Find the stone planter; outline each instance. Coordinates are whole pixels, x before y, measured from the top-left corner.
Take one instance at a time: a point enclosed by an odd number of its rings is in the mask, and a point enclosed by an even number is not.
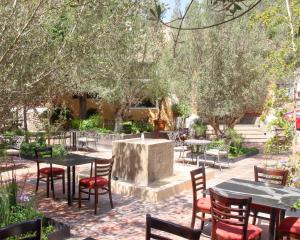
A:
[[[62,223],[50,218],[45,218],[45,220],[43,224],[46,226],[52,225],[55,229],[55,231],[54,232],[49,234],[48,237],[49,240],[62,240],[70,237],[70,227],[67,225],[63,223]]]

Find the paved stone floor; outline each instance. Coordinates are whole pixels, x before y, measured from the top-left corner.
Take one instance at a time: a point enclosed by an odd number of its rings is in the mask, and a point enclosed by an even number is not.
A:
[[[93,212],[93,205],[92,201],[83,203],[83,207],[79,210],[76,201],[72,207],[68,206],[64,197],[61,192],[61,188],[60,184],[55,185],[56,194],[61,200],[53,200],[50,198],[46,198],[45,189],[45,185],[40,184],[40,189],[36,197],[37,201],[38,209],[46,215],[71,226],[71,232],[74,237],[83,238],[90,237],[103,240],[122,239],[128,239],[132,240],[145,238],[145,217],[147,213],[160,218],[182,224],[186,226],[190,225],[192,206],[192,194],[191,190],[183,192],[180,194],[155,204],[130,197],[113,194],[114,209],[110,209],[108,198],[105,195],[100,197],[100,207],[96,217]],[[265,164],[265,156],[259,154],[237,162],[231,165],[230,169],[225,169],[220,172],[218,168],[212,170],[215,171],[214,178],[208,181],[207,186],[208,188],[233,177],[247,179],[253,179],[253,166],[258,165]],[[24,165],[21,160],[19,164],[23,166],[18,169],[18,176],[22,176],[26,178],[25,191],[28,193],[33,191],[35,186],[36,166],[34,162],[25,161]],[[111,157],[111,151],[100,152],[96,153],[87,153],[105,157]],[[264,228],[263,240],[267,238],[267,222],[258,224]],[[210,226],[205,226],[204,234],[209,235]],[[286,159],[286,156],[278,156],[277,159]],[[184,169],[184,164],[177,163]],[[208,239],[205,235],[200,239]]]

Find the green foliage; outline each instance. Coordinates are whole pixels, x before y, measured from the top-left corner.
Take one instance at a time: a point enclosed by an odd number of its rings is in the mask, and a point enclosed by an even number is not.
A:
[[[145,122],[141,122],[127,121],[122,123],[123,129],[122,131],[125,133],[130,134],[132,133],[135,134],[143,132],[150,132],[154,130],[154,126],[149,123]]]
[[[101,116],[97,114],[98,115],[93,115],[88,118],[89,119],[83,120],[82,120],[80,125],[79,130],[83,131],[96,129],[97,128],[101,126],[102,122],[102,118]]]
[[[286,119],[284,115],[288,112],[287,107],[288,104],[291,103],[291,99],[289,96],[287,88],[280,88],[275,85],[273,85],[267,100],[265,104],[264,111],[262,115],[261,120],[265,120],[267,115],[272,114],[275,118],[267,124],[268,129],[274,132],[274,136],[269,139],[264,145],[264,152],[267,154],[278,154],[282,152],[288,152],[292,145],[293,134],[293,122]]]
[[[81,120],[77,118],[73,119],[71,121],[71,128],[74,129],[79,130],[80,128],[80,127],[82,120]]]
[[[54,144],[52,151],[53,157],[58,157],[66,155],[68,152],[65,148],[63,144],[56,144],[55,146]]]
[[[191,107],[188,103],[181,101],[172,105],[172,110],[173,112],[176,116],[186,118],[190,116],[191,112]]]
[[[37,218],[44,218],[44,215],[40,212],[36,211],[34,201],[34,199],[27,196],[20,196],[20,202],[17,202],[17,192],[18,188],[17,183],[13,182],[6,186],[0,186],[0,228],[8,225],[36,219]],[[55,230],[53,226],[42,227],[42,239],[44,240],[48,239],[47,235]],[[20,238],[9,238],[9,240],[14,240]]]
[[[201,121],[197,121],[197,123],[196,121],[193,127],[195,131],[195,136],[198,137],[205,137],[206,135],[207,127],[208,126]]]
[[[95,130],[99,133],[104,133],[108,134],[112,133],[112,130],[105,128],[98,128]]]
[[[100,115],[96,114],[97,115],[92,115],[87,119],[83,120],[77,119],[73,119],[71,122],[71,126],[73,129],[77,129],[81,131],[95,130],[99,128],[103,123],[103,119]]]
[[[298,201],[294,203],[291,207],[293,209],[300,209],[300,198]]]
[[[44,135],[45,134],[38,134],[34,142],[23,142],[21,146],[21,154],[27,157],[31,158],[35,156],[35,148],[39,148],[47,146],[46,145],[46,141]]]
[[[243,139],[240,133],[239,135],[236,130],[232,128],[228,128],[225,132],[225,136],[230,144],[230,153],[233,155],[238,155],[242,154],[243,144]]]

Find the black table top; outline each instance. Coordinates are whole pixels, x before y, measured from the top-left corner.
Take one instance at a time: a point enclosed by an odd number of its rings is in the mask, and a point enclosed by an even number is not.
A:
[[[68,166],[66,167],[80,165],[91,163],[95,161],[96,157],[93,157],[76,154],[71,153],[61,157],[39,159],[39,162],[44,163],[50,163],[63,166]]]
[[[258,204],[278,209],[286,210],[290,209],[291,205],[297,201],[300,197],[300,190],[295,188],[279,186],[277,185],[252,181],[234,178],[219,184],[212,188],[214,189],[223,195],[233,197],[252,197],[252,203]]]

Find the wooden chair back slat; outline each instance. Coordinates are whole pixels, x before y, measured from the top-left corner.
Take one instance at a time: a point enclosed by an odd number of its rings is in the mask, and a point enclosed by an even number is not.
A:
[[[198,197],[198,192],[202,190],[202,197],[205,197],[206,183],[206,177],[204,164],[198,168],[190,172],[192,185],[193,193],[193,197],[194,203],[197,201]]]
[[[111,178],[111,174],[112,170],[113,162],[114,161],[113,158],[111,159],[96,159],[94,163],[95,163],[95,167],[94,176],[97,177],[107,177],[109,179]]]
[[[288,170],[278,169],[261,168],[256,166],[254,166],[254,173],[255,181],[258,182],[270,182],[270,183],[279,185],[284,186],[286,185],[288,176]]]
[[[200,239],[201,231],[202,230],[194,230],[194,229],[170,222],[155,218],[150,216],[152,215],[148,214],[146,216],[146,240],[154,239],[165,240],[170,240],[170,238],[163,236],[157,234],[159,233],[152,233],[152,229],[158,230],[163,232],[172,234],[183,238],[192,240],[196,240]]]
[[[217,222],[222,222],[229,225],[238,226],[242,226],[243,230],[243,240],[247,239],[247,229],[250,212],[250,208],[252,200],[252,197],[246,198],[232,198],[224,196],[220,194],[212,189],[209,189],[211,201],[212,227],[212,234],[214,237],[215,231],[215,227]]]
[[[42,220],[40,219],[36,219],[36,220],[19,223],[10,225],[1,229],[0,230],[0,237],[1,239],[5,239],[9,237],[11,237],[23,235],[28,233],[35,232],[35,236],[34,237],[22,238],[24,239],[41,240],[41,234],[42,224]]]

